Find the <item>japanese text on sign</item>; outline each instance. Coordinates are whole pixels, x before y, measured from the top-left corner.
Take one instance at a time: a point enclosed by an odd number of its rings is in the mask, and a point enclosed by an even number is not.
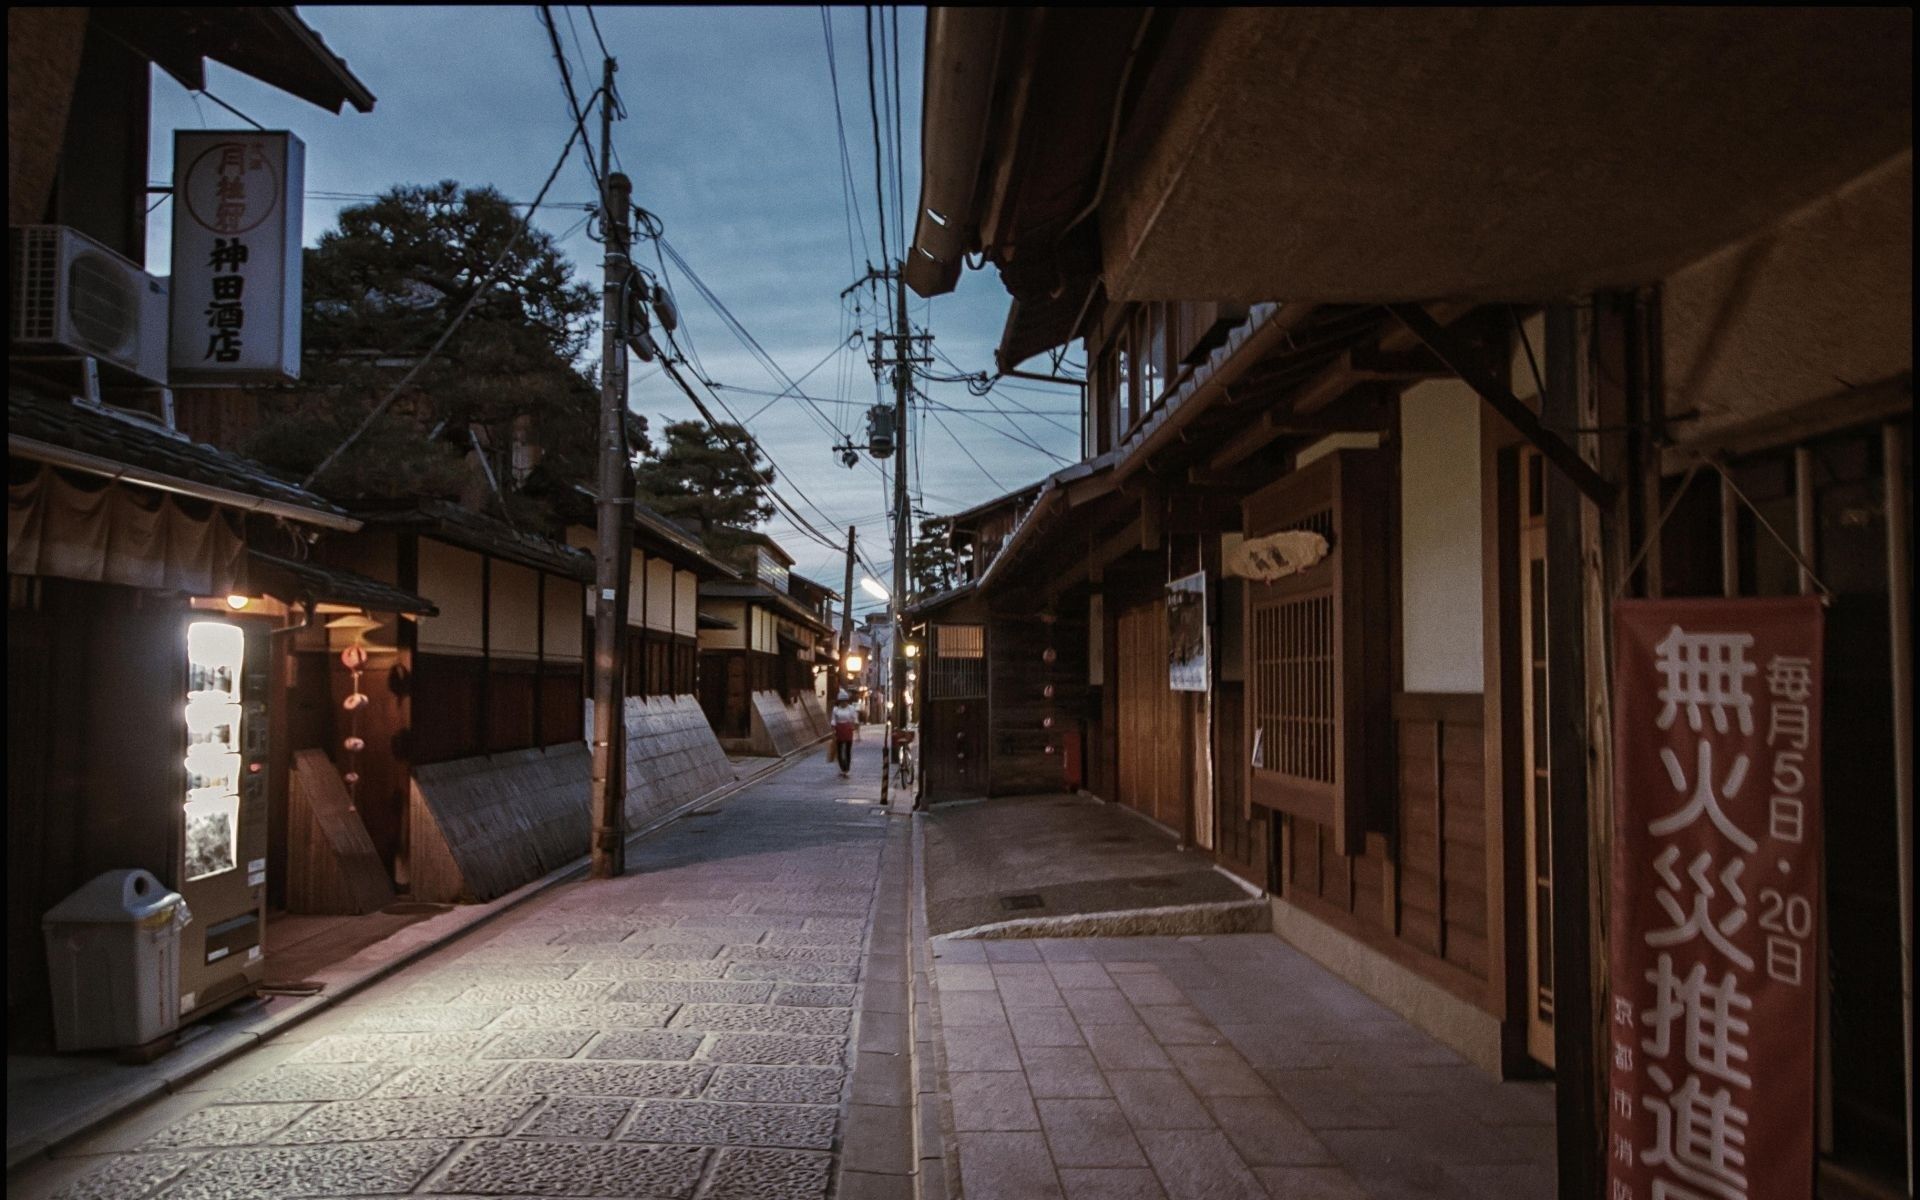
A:
[[[1806,1194],[1812,1175],[1813,939],[1818,881],[1818,714],[1821,614],[1816,600],[1797,598],[1717,601],[1629,601],[1617,609],[1616,766],[1609,1124],[1609,1200],[1730,1200]]]

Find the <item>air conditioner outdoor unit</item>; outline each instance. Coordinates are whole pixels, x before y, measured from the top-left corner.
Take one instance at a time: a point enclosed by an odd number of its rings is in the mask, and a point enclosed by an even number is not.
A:
[[[11,226],[11,341],[18,346],[42,345],[93,358],[159,385],[168,382],[169,330],[168,285],[107,247],[67,226]]]

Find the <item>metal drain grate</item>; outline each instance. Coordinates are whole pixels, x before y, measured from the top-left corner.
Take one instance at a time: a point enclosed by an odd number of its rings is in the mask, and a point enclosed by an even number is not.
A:
[[[1004,910],[1011,911],[1042,908],[1044,904],[1042,897],[1036,894],[1024,894],[1020,895],[1009,895],[1000,897],[1000,904]]]

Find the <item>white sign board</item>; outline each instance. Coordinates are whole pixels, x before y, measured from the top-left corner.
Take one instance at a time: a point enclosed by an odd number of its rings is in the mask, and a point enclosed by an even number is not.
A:
[[[301,346],[303,143],[288,131],[176,131],[174,148],[170,376],[176,386],[280,382],[299,378]]]
[[[1168,661],[1170,690],[1205,692],[1210,688],[1206,612],[1206,577],[1204,572],[1197,572],[1166,584],[1169,638]]]

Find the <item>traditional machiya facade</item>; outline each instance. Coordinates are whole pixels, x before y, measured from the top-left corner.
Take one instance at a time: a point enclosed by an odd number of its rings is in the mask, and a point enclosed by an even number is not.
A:
[[[112,346],[85,344],[77,312],[54,309],[66,289],[15,277],[16,338],[9,357],[8,1016],[10,1050],[44,1050],[54,1031],[42,916],[64,897],[108,870],[143,869],[186,898],[196,919],[181,931],[179,1013],[193,1020],[249,993],[263,978],[268,916],[285,902],[291,770],[297,752],[345,753],[332,736],[298,730],[293,644],[337,622],[406,624],[435,610],[415,594],[312,561],[312,545],[352,534],[362,523],[331,502],[250,462],[197,443],[176,428],[165,385],[170,364],[163,285],[145,274],[150,90],[154,65],[197,89],[211,57],[330,111],[373,108],[373,96],[290,9],[18,9],[8,12],[9,208],[15,274],[65,269],[36,256],[43,247],[65,247],[99,273],[92,301],[108,301]]]
[[[772,694],[780,705],[819,705],[818,678],[830,663],[832,638],[827,605],[835,594],[791,572],[792,558],[765,535],[749,535],[736,561],[739,579],[704,582],[700,588],[700,701],[718,738],[742,747],[758,743],[755,733],[755,695]]]
[[[1562,1195],[1602,1195],[1607,1175],[1609,1090],[1612,1002],[1640,984],[1609,971],[1610,887],[1656,867],[1614,859],[1614,620],[1628,598],[1825,594],[1824,815],[1818,932],[1803,928],[1817,993],[1812,1104],[1784,1118],[1818,1147],[1810,1187],[1820,1195],[1905,1195],[1911,1156],[1903,1039],[1910,1036],[1910,676],[1911,232],[1910,15],[1585,13],[1582,62],[1643,63],[1619,95],[1569,73],[1540,14],[1490,10],[1387,15],[1311,10],[1150,11],[1129,20],[1073,10],[939,9],[930,16],[921,217],[907,277],[923,296],[950,290],[968,253],[992,262],[1014,297],[996,362],[1003,371],[1075,341],[1086,354],[1083,462],[950,521],[972,556],[966,581],[912,610],[924,656],[923,778],[929,798],[1085,789],[1137,811],[1272,896],[1276,931],[1493,1073],[1556,1076]],[[1829,87],[1823,63],[1847,77],[1845,109],[1801,103]],[[1528,101],[1493,112],[1480,102],[1494,77]],[[1439,38],[1455,53],[1443,75],[1416,68]]]
[[[628,591],[626,688],[630,697],[698,695],[699,640],[699,587],[706,582],[738,579],[738,572],[705,550],[698,541],[665,518],[637,504]],[[583,526],[571,526],[566,533],[569,545],[592,552],[596,534]],[[592,638],[592,613],[590,600],[586,614],[587,637]]]

